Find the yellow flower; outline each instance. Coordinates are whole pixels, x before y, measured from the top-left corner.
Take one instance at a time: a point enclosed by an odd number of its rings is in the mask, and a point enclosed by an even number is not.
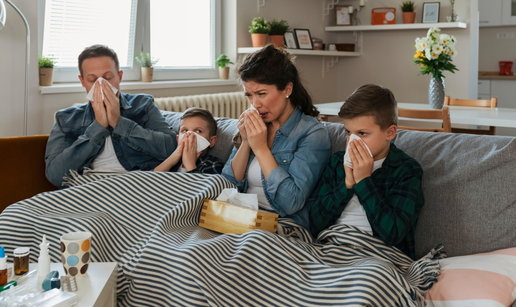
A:
[[[423,62],[422,64],[421,62],[420,66],[424,66]]]
[[[414,58],[419,58],[421,55],[422,54],[421,51],[417,50],[416,55],[415,53]]]

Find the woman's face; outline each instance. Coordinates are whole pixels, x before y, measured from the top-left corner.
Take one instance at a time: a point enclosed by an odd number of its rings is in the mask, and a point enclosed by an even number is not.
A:
[[[289,83],[283,91],[279,91],[275,85],[260,84],[253,81],[243,82],[245,94],[248,98],[251,105],[258,110],[262,119],[266,122],[270,122],[275,121],[281,118],[291,106],[287,96],[290,96],[292,89],[292,83]]]

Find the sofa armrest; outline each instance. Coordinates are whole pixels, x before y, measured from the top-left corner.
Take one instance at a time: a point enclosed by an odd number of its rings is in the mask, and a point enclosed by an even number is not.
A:
[[[24,199],[29,198],[41,192],[56,190],[57,188],[46,179],[45,172],[45,164],[44,157],[48,135],[39,135],[33,136],[0,138],[0,171],[2,175],[0,177],[0,213],[9,205]]]

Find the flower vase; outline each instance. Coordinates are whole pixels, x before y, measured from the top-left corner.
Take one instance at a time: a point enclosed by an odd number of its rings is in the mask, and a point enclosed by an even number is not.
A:
[[[444,80],[443,78],[439,79],[433,77],[430,79],[429,90],[429,103],[431,108],[434,109],[442,109],[444,103],[445,93],[445,89]]]

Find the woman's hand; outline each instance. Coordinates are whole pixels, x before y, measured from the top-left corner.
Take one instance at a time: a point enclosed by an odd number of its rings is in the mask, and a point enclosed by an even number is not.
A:
[[[241,139],[242,143],[247,142],[247,135],[245,127],[245,117],[249,110],[246,110],[241,114],[237,123],[237,126],[239,130],[241,137]]]
[[[249,145],[253,151],[257,156],[259,151],[266,149],[268,150],[267,139],[267,127],[260,116],[254,111],[246,113],[245,122],[245,129],[247,133],[247,138]]]

